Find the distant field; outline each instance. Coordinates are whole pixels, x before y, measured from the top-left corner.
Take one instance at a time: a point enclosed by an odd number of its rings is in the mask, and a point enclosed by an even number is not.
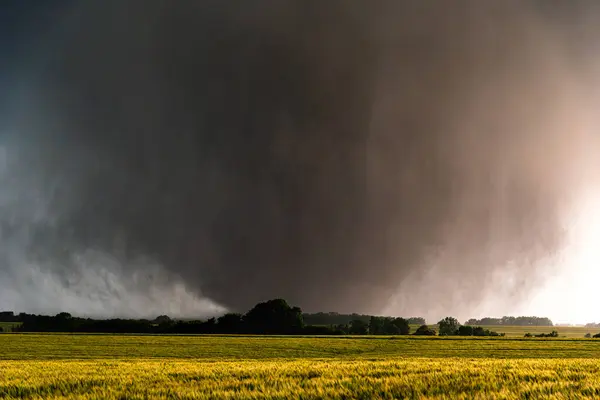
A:
[[[242,399],[331,398],[340,399],[411,398],[445,399],[490,398],[514,399],[521,398],[600,398],[600,339],[563,339],[399,337],[326,337],[109,335],[59,334],[0,334],[0,398],[60,399],[67,398],[164,398],[195,399],[238,398]]]
[[[0,322],[0,328],[2,328],[4,332],[11,332],[13,328],[13,327],[17,327],[21,324],[20,323],[8,322]]]
[[[463,358],[600,358],[600,339],[534,339],[431,337],[285,337],[263,336],[153,336],[117,335],[51,334],[0,334],[0,359],[10,360],[94,359],[181,358],[219,360],[260,359],[380,359],[415,357],[442,358],[454,357]]]
[[[487,329],[494,330],[498,332],[504,332],[508,336],[515,336],[522,337],[528,332],[532,334],[549,333],[554,330],[558,331],[560,337],[564,336],[570,338],[582,338],[587,333],[595,334],[600,332],[600,328],[572,327],[541,327],[537,326],[533,327],[513,326],[508,326],[504,327],[500,326],[483,326]]]
[[[529,327],[523,326],[501,326],[495,325],[489,326],[483,325],[484,328],[500,333],[504,333],[510,337],[522,337],[527,333],[536,334],[545,333],[549,333],[555,329],[561,337],[574,338],[583,338],[586,333],[591,333],[592,335],[600,332],[600,328],[572,327],[556,327],[534,326]],[[411,332],[413,332],[419,327],[415,325],[411,325]],[[430,325],[434,329],[438,329],[437,325]]]

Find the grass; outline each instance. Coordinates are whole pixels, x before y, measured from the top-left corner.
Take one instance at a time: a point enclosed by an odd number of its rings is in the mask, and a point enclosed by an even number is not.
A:
[[[447,358],[600,358],[600,339],[531,339],[513,338],[399,337],[299,337],[247,336],[168,336],[154,335],[142,336],[126,335],[14,334],[0,335],[0,360],[44,360],[85,359],[163,358],[226,360],[299,359],[367,359],[376,360],[412,357]]]
[[[304,398],[365,399],[384,398],[435,399],[600,398],[600,340],[584,339],[358,337],[171,336],[36,334],[0,334],[0,399],[27,398],[31,399],[94,398],[121,399],[169,398],[188,399],[271,399]]]
[[[4,332],[12,332],[12,331],[14,327],[18,327],[20,324],[21,323],[11,322],[0,322],[0,329],[1,327]]]
[[[487,329],[494,330],[498,332],[503,332],[510,337],[522,337],[527,333],[536,334],[545,333],[549,333],[554,330],[556,330],[560,337],[575,338],[582,338],[587,333],[595,334],[600,332],[599,328],[574,327],[564,326],[551,327],[537,326],[528,327],[520,326],[508,326],[504,327],[500,326],[483,326]]]
[[[562,326],[547,327],[545,326],[507,326],[489,325],[491,326],[482,325],[483,328],[500,333],[504,333],[509,337],[523,337],[527,333],[536,334],[545,333],[549,333],[554,330],[558,332],[560,337],[575,338],[583,338],[586,333],[591,333],[592,335],[600,332],[600,328],[594,328]],[[419,327],[416,325],[411,325],[411,332],[413,332]],[[437,325],[429,325],[434,329],[438,330]]]

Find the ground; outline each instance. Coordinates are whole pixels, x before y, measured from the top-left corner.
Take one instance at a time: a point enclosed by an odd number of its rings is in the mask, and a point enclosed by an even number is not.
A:
[[[140,399],[145,398],[209,399],[232,398],[248,399],[327,398],[347,399],[400,398],[450,399],[459,398],[600,398],[600,339],[578,339],[363,337],[174,336],[35,334],[0,334],[0,398],[28,398],[43,399],[76,398]]]
[[[2,328],[4,332],[11,332],[14,326],[15,327],[16,327],[20,325],[20,323],[8,322],[0,322],[0,328]]]
[[[488,326],[484,325],[483,328],[505,334],[510,337],[522,337],[527,333],[535,334],[544,333],[549,333],[555,329],[561,337],[576,338],[582,338],[587,333],[595,334],[600,332],[600,328],[588,328],[581,326],[570,327],[566,326],[551,327],[545,326],[499,326],[495,325]],[[419,327],[411,324],[411,332],[413,332]],[[437,330],[437,325],[429,325],[432,327]]]

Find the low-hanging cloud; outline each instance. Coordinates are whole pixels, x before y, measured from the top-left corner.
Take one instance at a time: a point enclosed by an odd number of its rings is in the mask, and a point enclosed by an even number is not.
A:
[[[597,103],[594,13],[595,3],[573,2],[559,13],[544,2],[360,2],[266,1],[247,2],[107,2],[76,5],[51,36],[52,52],[39,50],[38,64],[22,74],[22,97],[3,145],[10,162],[4,169],[1,208],[3,250],[0,268],[0,304],[26,310],[72,310],[82,314],[131,315],[208,315],[224,308],[243,311],[261,300],[281,296],[305,309],[436,316],[452,313],[465,317],[480,312],[509,312],[528,300],[564,262],[574,206],[596,180],[598,135],[594,107]]]

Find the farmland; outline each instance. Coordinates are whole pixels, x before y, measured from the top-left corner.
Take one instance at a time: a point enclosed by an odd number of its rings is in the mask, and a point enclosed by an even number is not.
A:
[[[102,362],[79,361],[59,362],[36,361],[23,364],[0,363],[0,398],[60,398],[68,396],[86,398],[165,398],[198,399],[221,398],[264,399],[301,398],[309,399],[332,398],[358,398],[362,399],[385,398],[428,398],[439,399],[472,398],[546,398],[552,395],[558,398],[567,398],[576,396],[593,398],[600,395],[600,365],[594,360],[507,360],[479,359],[460,362],[456,359],[402,359],[396,360],[362,361],[320,360],[316,361],[300,360],[275,361],[269,360],[221,361],[217,362],[169,360],[114,360]]]
[[[506,337],[522,337],[527,333],[535,334],[548,333],[554,330],[558,332],[560,337],[575,338],[583,338],[586,333],[591,333],[592,335],[600,332],[600,328],[589,328],[582,326],[513,326],[491,325],[482,325],[482,328],[501,333],[505,333]],[[411,325],[411,332],[413,332],[419,327],[416,325]],[[434,329],[438,329],[437,325],[430,325]]]
[[[556,330],[560,337],[575,338],[582,338],[587,333],[595,334],[600,332],[600,328],[588,328],[581,326],[572,327],[570,326],[556,326],[552,327],[544,326],[484,326],[484,328],[504,333],[510,337],[522,337],[527,333],[535,334],[546,333]]]
[[[433,337],[377,337],[373,336],[343,337],[228,336],[128,335],[41,334],[0,334],[0,360],[124,359],[138,359],[162,358],[220,360],[307,359],[353,359],[384,360],[410,357],[431,358],[600,358],[600,339],[532,339]]]
[[[16,322],[0,322],[0,329],[1,327],[4,332],[11,332],[13,329],[14,328],[20,325],[20,323]]]
[[[600,339],[574,339],[367,337],[192,336],[154,335],[0,334],[0,398],[176,398],[193,399],[224,398],[258,399],[305,398],[433,398],[539,398],[553,396],[558,398],[581,397],[597,398],[600,394]]]

